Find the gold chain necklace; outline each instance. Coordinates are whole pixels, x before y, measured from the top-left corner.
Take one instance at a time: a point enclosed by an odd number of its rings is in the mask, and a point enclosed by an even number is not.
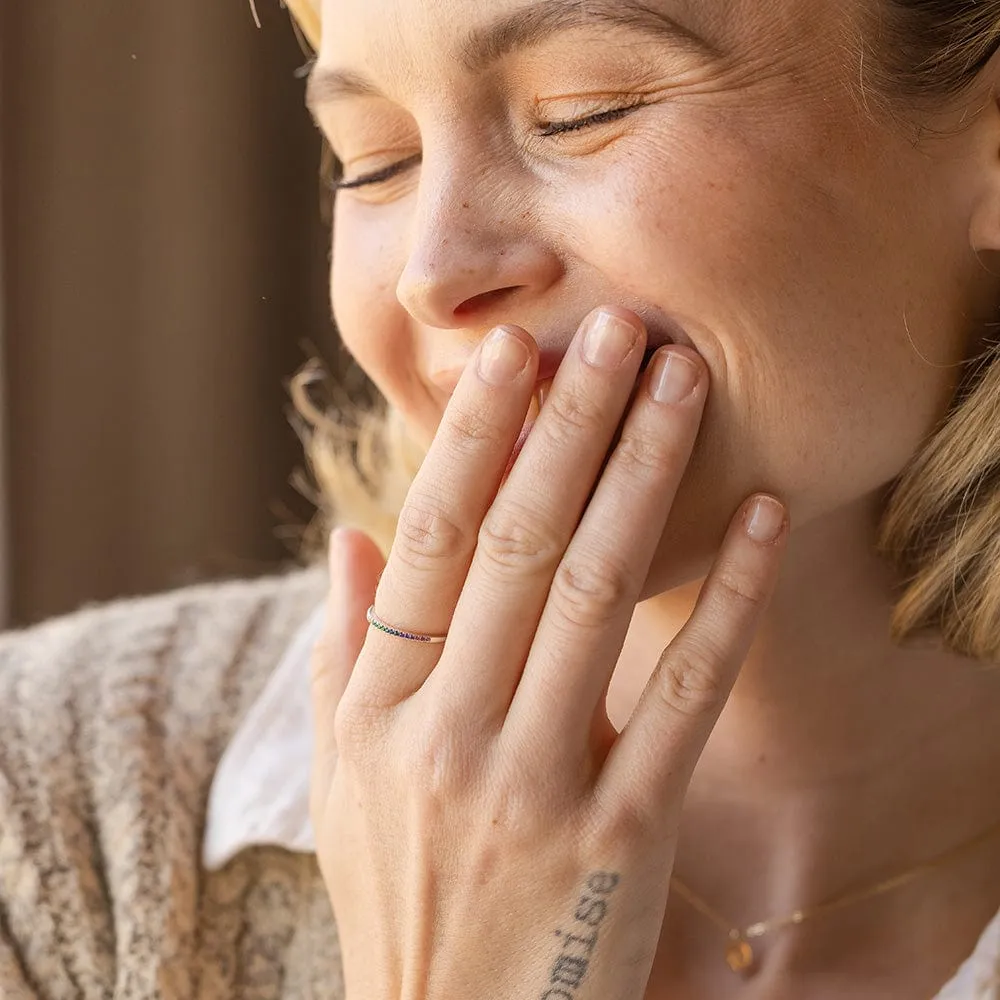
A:
[[[800,924],[808,919],[887,892],[941,866],[978,846],[1000,831],[1000,821],[972,839],[886,879],[869,886],[849,889],[842,894],[810,907],[796,910],[786,916],[760,921],[741,928],[725,918],[699,897],[676,876],[671,877],[671,886],[698,911],[726,933],[729,940],[725,954],[726,963],[735,973],[747,973],[753,968],[755,957],[750,941],[777,929]]]

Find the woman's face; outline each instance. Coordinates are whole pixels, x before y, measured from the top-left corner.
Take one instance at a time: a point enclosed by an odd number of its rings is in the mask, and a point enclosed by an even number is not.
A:
[[[644,597],[703,575],[739,502],[756,490],[772,491],[789,503],[793,530],[877,491],[899,473],[944,411],[996,289],[970,245],[975,129],[915,144],[910,130],[876,122],[858,86],[863,37],[854,5],[836,0],[690,0],[323,0],[323,45],[309,90],[314,113],[353,185],[336,194],[331,302],[347,348],[425,445],[431,440],[462,366],[482,337],[498,322],[518,323],[538,341],[544,361],[563,354],[583,316],[603,302],[628,306],[646,322],[651,346],[672,339],[695,347],[710,367],[711,387],[699,439],[650,573]]]

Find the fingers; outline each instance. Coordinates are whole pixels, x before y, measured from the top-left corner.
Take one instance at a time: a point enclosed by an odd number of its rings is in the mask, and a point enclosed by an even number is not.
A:
[[[787,537],[787,517],[783,507],[771,498],[762,498],[763,506],[755,514],[755,498],[748,500],[734,518],[701,591],[692,616],[663,653],[631,717],[608,756],[597,784],[595,800],[615,802],[626,814],[661,821],[665,802],[679,805],[691,775],[749,651],[757,626],[774,590]]]
[[[505,732],[519,748],[542,750],[558,766],[583,757],[592,734],[583,722],[603,708],[603,698],[620,655],[631,619],[695,444],[709,390],[708,369],[694,351],[675,345],[658,350],[645,374],[620,436],[579,526],[557,570],[531,652],[505,724]]]
[[[455,606],[464,584],[482,520],[496,493],[529,406],[537,369],[537,348],[532,338],[516,327],[500,327],[484,340],[463,372],[429,450],[409,490],[398,521],[396,535],[374,600],[377,615],[394,627],[415,632],[434,635],[449,633]],[[369,629],[366,641],[379,650],[379,670],[358,670],[349,697],[356,704],[372,707],[394,705],[418,690],[439,659],[444,646],[419,644]]]
[[[452,626],[450,653],[427,684],[432,693],[461,704],[463,715],[503,722],[533,642],[558,567],[579,520],[635,384],[645,345],[645,330],[633,313],[609,307],[593,312],[581,326],[557,372],[554,385],[514,467],[483,522],[467,583],[456,608]],[[564,668],[577,661],[578,635],[562,635],[568,642],[555,651]],[[622,521],[622,509],[611,516]]]
[[[338,527],[331,535],[328,555],[330,581],[323,632],[313,648],[310,659],[311,696],[315,736],[313,769],[314,783],[324,788],[328,786],[336,759],[336,747],[333,724],[337,708],[351,679],[353,668],[362,648],[368,627],[365,614],[373,599],[384,561],[376,544],[363,532]]]

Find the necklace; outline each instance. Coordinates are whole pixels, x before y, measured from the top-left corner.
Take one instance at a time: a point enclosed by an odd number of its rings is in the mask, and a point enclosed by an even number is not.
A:
[[[671,884],[674,890],[694,908],[726,933],[728,938],[725,959],[732,971],[738,973],[749,973],[755,964],[755,955],[750,942],[768,933],[788,926],[800,924],[809,919],[892,890],[963,855],[1000,832],[1000,821],[970,840],[888,878],[871,885],[853,888],[813,906],[796,910],[787,915],[756,922],[741,928],[721,915],[683,883],[677,876],[671,876]]]

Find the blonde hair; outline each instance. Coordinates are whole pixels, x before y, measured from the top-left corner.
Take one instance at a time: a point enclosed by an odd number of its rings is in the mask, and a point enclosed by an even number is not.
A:
[[[890,620],[891,637],[898,644],[922,634],[938,635],[948,649],[984,661],[1000,660],[1000,418],[1000,343],[984,341],[983,351],[966,362],[949,410],[902,473],[886,490],[876,549],[898,571],[898,592]],[[351,525],[366,531],[387,555],[407,489],[425,454],[413,441],[399,413],[382,398],[367,406],[354,402],[339,385],[332,386],[333,399],[319,406],[310,398],[314,386],[326,378],[321,365],[311,361],[292,381],[292,397],[302,420],[301,429],[308,467],[319,489],[315,499],[319,510],[306,543],[321,552],[333,524]],[[861,82],[887,101],[930,101],[963,94],[1000,46],[1000,0],[878,0],[878,58],[868,60]],[[285,0],[309,43],[318,50],[321,23],[311,0]]]

